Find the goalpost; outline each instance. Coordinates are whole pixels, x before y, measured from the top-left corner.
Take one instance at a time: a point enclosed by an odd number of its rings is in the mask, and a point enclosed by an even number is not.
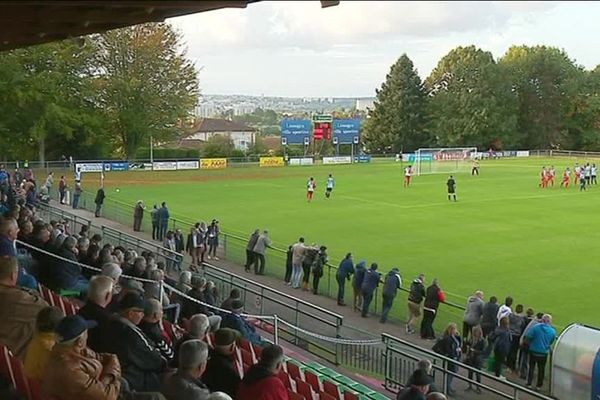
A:
[[[416,150],[414,160],[416,175],[440,173],[453,173],[457,172],[468,171],[472,161],[477,155],[477,147],[459,147],[457,148],[421,148]]]

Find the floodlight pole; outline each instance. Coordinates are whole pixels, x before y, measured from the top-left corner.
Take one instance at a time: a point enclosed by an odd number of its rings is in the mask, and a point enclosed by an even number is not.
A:
[[[153,163],[154,161],[153,158],[153,138],[151,135],[150,140],[150,163],[154,164]]]

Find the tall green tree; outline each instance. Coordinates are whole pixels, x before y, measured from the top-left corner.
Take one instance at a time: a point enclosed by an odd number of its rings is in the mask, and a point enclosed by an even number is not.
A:
[[[396,152],[404,150],[413,150],[426,144],[428,140],[425,130],[425,110],[426,98],[422,82],[411,60],[407,55],[403,54],[392,66],[384,82],[376,92],[376,99],[374,109],[370,111],[364,126],[364,134],[363,139],[368,149],[372,152]]]
[[[516,117],[516,100],[511,91],[510,82],[496,63],[491,53],[472,46],[455,48],[441,59],[426,81],[426,86],[430,96],[429,107],[429,128],[438,146],[474,146],[485,149],[490,147],[499,148],[511,148],[515,145]]]
[[[97,88],[100,94],[100,103],[108,115],[113,140],[119,152],[128,157],[132,157],[140,146],[147,145],[152,137],[159,142],[169,142],[184,133],[198,97],[198,83],[194,66],[186,57],[186,51],[183,47],[181,36],[170,25],[163,23],[151,23],[111,31],[98,36],[97,69]]]

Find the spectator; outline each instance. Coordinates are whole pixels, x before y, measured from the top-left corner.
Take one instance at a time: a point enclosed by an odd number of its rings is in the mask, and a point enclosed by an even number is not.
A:
[[[445,302],[445,295],[439,286],[437,278],[434,278],[431,285],[427,288],[423,308],[423,318],[421,324],[421,337],[424,339],[434,340],[436,339],[433,325],[440,302]]]
[[[263,345],[260,335],[256,332],[256,328],[240,315],[243,311],[244,305],[242,301],[238,300],[232,302],[232,313],[224,315],[221,324],[221,328],[230,328],[239,331],[244,338],[255,344],[259,345]]]
[[[161,391],[168,400],[208,400],[210,393],[208,389],[200,379],[206,368],[208,357],[208,346],[203,342],[199,340],[191,340],[182,344],[179,355],[179,367],[175,372],[168,375],[163,384]]]
[[[447,400],[447,397],[442,393],[438,392],[434,392],[429,394],[428,395],[426,399],[427,400]]]
[[[418,369],[413,373],[411,386],[405,388],[405,389],[398,393],[397,400],[426,400],[425,396],[429,391],[430,384],[434,381],[424,370]]]
[[[104,276],[108,277],[112,279],[115,285],[117,285],[122,274],[122,270],[118,263],[107,263],[102,266],[100,274]]]
[[[152,209],[150,213],[151,214],[152,232],[152,239],[155,240],[160,240],[159,237],[160,216],[158,212],[158,209],[156,204],[154,204]]]
[[[513,298],[509,296],[505,298],[505,302],[499,309],[496,317],[498,321],[498,325],[500,323],[499,322],[502,318],[507,317],[511,314],[512,314],[512,309],[511,307],[513,303]]]
[[[66,192],[67,186],[64,175],[60,177],[59,186],[59,200],[60,204],[65,204]]]
[[[43,378],[51,351],[57,340],[56,333],[56,329],[60,321],[64,318],[64,314],[59,308],[53,307],[46,307],[39,312],[36,318],[36,331],[27,349],[24,365],[24,372],[27,377],[34,380],[39,381]]]
[[[286,268],[284,278],[284,284],[286,285],[290,285],[291,283],[291,279],[293,270],[293,266],[292,262],[293,258],[293,245],[290,245],[286,253]]]
[[[529,344],[526,338],[528,333],[533,327],[542,322],[543,313],[537,313],[534,318],[529,318],[529,321],[525,327],[521,336],[520,343],[520,350],[519,359],[520,369],[519,374],[521,379],[527,379],[529,362]],[[527,310],[527,315],[533,316],[533,311],[531,308]]]
[[[59,324],[57,330],[59,341],[52,350],[42,385],[42,390],[46,395],[56,397],[62,400],[78,400],[84,398],[88,400],[117,400],[121,389],[121,370],[119,361],[114,354],[98,354],[87,347],[87,330],[96,326],[95,321],[88,321],[77,315],[65,317]]]
[[[483,310],[482,321],[481,323],[484,337],[488,337],[490,333],[494,332],[498,324],[497,318],[499,307],[497,303],[497,299],[495,296],[491,296],[489,302],[484,305]]]
[[[100,214],[103,203],[106,196],[105,197],[105,192],[103,188],[103,183],[100,188],[98,190],[94,201],[96,205],[95,213],[95,217],[100,217]]]
[[[208,242],[208,259],[210,260],[212,255],[213,259],[218,261],[220,259],[216,255],[216,251],[220,242],[218,241],[220,232],[219,225],[219,220],[212,220],[211,224],[208,228],[207,232]]]
[[[159,234],[156,240],[162,241],[166,235],[167,230],[168,228],[168,224],[170,217],[169,211],[167,207],[166,202],[162,202],[161,207],[158,211]]]
[[[354,276],[352,281],[353,291],[353,308],[354,312],[362,310],[363,297],[362,296],[362,285],[365,277],[366,271],[366,261],[362,260],[356,265]]]
[[[445,330],[441,339],[434,345],[433,350],[437,353],[445,356],[460,363],[461,357],[462,341],[457,329],[457,325],[454,323],[450,323]],[[455,392],[452,386],[454,376],[451,374],[447,374],[446,391],[449,395],[453,396]],[[448,362],[447,367],[450,372],[457,373],[458,369],[458,365],[456,363]]]
[[[54,177],[54,172],[51,171],[48,175],[44,184],[48,189],[51,189],[52,186],[54,181],[53,179]]]
[[[197,240],[196,245],[197,255],[199,260],[198,261],[200,265],[205,262],[204,257],[206,252],[207,238],[207,228],[205,222],[201,222],[198,224],[196,224],[197,230]]]
[[[144,316],[139,325],[139,327],[146,337],[152,340],[155,346],[160,352],[162,356],[167,362],[171,362],[174,357],[174,350],[170,343],[168,342],[163,334],[163,330],[160,325],[163,318],[163,311],[161,303],[155,299],[150,299],[145,302]]]
[[[224,328],[218,330],[215,334],[215,349],[210,353],[210,357],[202,379],[211,392],[221,391],[234,398],[238,391],[241,379],[236,364],[236,342],[240,336],[239,332],[231,329]]]
[[[509,368],[513,371],[518,371],[517,364],[518,353],[520,345],[520,341],[522,333],[526,325],[524,323],[524,315],[523,313],[524,307],[522,304],[518,304],[515,308],[515,312],[508,315],[509,321],[509,328],[511,332],[511,348],[509,354],[507,358],[507,364]]]
[[[104,353],[109,352],[112,346],[111,341],[114,339],[110,336],[112,324],[116,321],[112,313],[107,310],[107,306],[111,303],[113,296],[114,281],[110,278],[106,276],[99,275],[91,278],[88,294],[88,299],[85,305],[79,310],[78,314],[86,320],[96,321],[97,326],[88,331],[88,346],[93,350],[99,353]]]
[[[191,317],[189,321],[189,329],[183,333],[182,337],[176,342],[175,347],[175,356],[173,360],[172,364],[178,365],[179,361],[179,353],[181,345],[187,341],[196,339],[206,342],[206,336],[208,333],[210,328],[210,324],[207,316],[203,314],[198,314]]]
[[[508,317],[504,317],[499,321],[499,325],[489,339],[494,351],[494,372],[497,377],[501,377],[505,379],[502,375],[503,366],[506,364],[506,359],[510,351],[511,341],[511,336],[509,328],[509,322]]]
[[[80,181],[76,181],[75,184],[73,195],[72,205],[73,209],[77,209],[79,204],[79,200],[82,193],[83,192]]]
[[[467,351],[465,364],[470,366],[478,370],[482,368],[485,356],[487,345],[485,338],[483,336],[483,332],[480,326],[478,325],[472,327],[471,334],[467,340],[465,338]],[[478,383],[481,383],[481,376],[479,373],[475,373],[475,378]],[[468,379],[472,380],[474,372],[470,370],[468,372]],[[481,394],[481,387],[476,385],[475,390],[478,394]],[[473,390],[471,383],[469,381],[467,391]]]
[[[195,270],[199,263],[197,257],[195,244],[196,240],[196,228],[191,226],[186,242],[186,250],[191,258],[191,263],[190,270]]]
[[[254,251],[254,247],[260,235],[259,232],[261,231],[257,228],[252,234],[249,239],[246,248],[246,256],[245,271],[248,272],[250,271],[250,266],[254,264],[254,258],[255,260]]]
[[[233,301],[242,299],[241,298],[241,294],[239,290],[240,289],[235,288],[233,289],[232,289],[228,298],[224,300],[220,307],[222,309],[229,311],[231,311],[231,309]]]
[[[545,368],[547,360],[552,344],[556,338],[556,330],[551,326],[552,322],[552,317],[548,314],[543,314],[541,322],[532,327],[527,333],[526,339],[529,344],[529,368],[527,382],[527,386],[531,389],[534,373],[534,369],[537,364],[537,382],[535,390],[540,391],[543,385],[544,380]]]
[[[409,292],[408,301],[408,313],[409,317],[406,326],[406,331],[409,335],[414,333],[414,323],[419,317],[421,313],[421,303],[425,297],[424,274],[420,274],[411,284]]]
[[[77,251],[76,247],[77,241],[74,236],[69,236],[64,241],[58,253],[63,259],[56,261],[56,269],[54,275],[54,288],[78,291],[84,294],[87,292],[89,284],[88,280],[82,276],[82,270],[77,260]]]
[[[483,314],[483,310],[485,303],[483,299],[484,295],[482,291],[476,291],[474,295],[469,297],[467,303],[465,310],[463,321],[463,341],[467,340],[470,334],[473,327],[479,325]]]
[[[164,237],[163,247],[170,252],[165,252],[167,256],[166,259],[166,266],[169,271],[174,268],[177,261],[175,258],[173,253],[176,253],[176,246],[174,232],[169,230]]]
[[[0,258],[0,305],[0,342],[7,346],[13,353],[17,357],[23,360],[25,356],[26,349],[34,333],[35,323],[36,317],[40,311],[49,305],[33,291],[16,287],[18,272],[17,262],[15,257],[10,257],[4,256]]]
[[[203,293],[204,295],[205,301],[208,305],[212,306],[211,310],[215,310],[213,308],[217,306],[218,292],[217,294],[216,289],[214,282],[212,281],[208,281],[204,289]]]
[[[275,345],[268,345],[263,349],[261,359],[258,363],[250,367],[241,383],[240,388],[237,394],[237,400],[288,400],[288,393],[283,383],[279,378],[278,375],[282,368],[283,361],[284,361],[282,347]]]
[[[120,339],[113,340],[110,352],[117,355],[123,367],[123,375],[133,391],[156,391],[160,386],[160,376],[164,371],[166,363],[160,352],[143,333],[138,326],[143,318],[145,304],[142,297],[134,293],[127,293],[120,302],[120,317],[111,325],[109,337]]]
[[[412,386],[417,378],[417,376],[423,372],[432,379],[428,389],[428,393],[436,392],[437,391],[432,374],[433,370],[433,366],[431,361],[427,359],[420,359],[417,364],[417,368],[411,375],[405,385],[408,388]]]
[[[320,246],[318,254],[312,270],[313,274],[313,294],[318,294],[318,288],[319,282],[321,278],[324,274],[324,269],[327,262],[328,258],[326,250],[327,250],[326,246]]]
[[[361,292],[363,299],[362,311],[361,316],[365,319],[368,315],[369,307],[371,302],[373,298],[374,293],[379,284],[381,278],[381,274],[377,270],[378,266],[377,263],[372,263],[370,268],[365,274],[363,282],[361,288]]]
[[[268,231],[264,230],[257,240],[253,250],[255,258],[254,263],[254,273],[258,275],[264,275],[265,263],[265,255],[266,249],[270,247],[271,241],[268,235]]]
[[[300,282],[302,275],[302,264],[306,249],[306,247],[304,244],[304,238],[300,237],[298,242],[292,246],[292,268],[291,287],[296,289],[300,287]]]
[[[90,242],[90,240],[86,237],[80,237],[77,241],[77,246],[76,244],[77,251],[78,261],[81,262],[84,260],[87,255],[87,252],[89,248]]]
[[[134,208],[134,219],[133,230],[137,232],[141,231],[142,222],[145,208],[146,208],[142,200],[139,200],[136,204]]]
[[[394,267],[387,275],[385,279],[382,294],[382,312],[380,322],[383,323],[387,322],[387,317],[392,307],[394,298],[396,297],[398,289],[402,286],[402,280],[398,268]]]
[[[15,241],[18,237],[19,231],[19,227],[16,220],[11,218],[7,218],[0,221],[0,257],[4,256],[15,257],[17,256]]]
[[[210,400],[232,400],[232,397],[225,393],[221,392],[214,392],[210,394],[209,399]]]
[[[311,270],[317,258],[318,254],[318,248],[313,244],[312,246],[308,246],[304,248],[304,253],[302,261],[302,291],[309,291],[309,282]]]
[[[347,253],[345,257],[342,261],[339,266],[336,274],[336,278],[338,285],[338,291],[337,302],[339,306],[344,306],[346,305],[344,301],[345,293],[345,289],[346,281],[350,281],[351,276],[354,272],[354,268],[353,261],[351,253]]]

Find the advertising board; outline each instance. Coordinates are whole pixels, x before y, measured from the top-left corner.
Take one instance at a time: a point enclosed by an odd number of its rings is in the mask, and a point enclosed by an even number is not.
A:
[[[227,167],[227,159],[225,158],[208,158],[206,159],[200,159],[200,169],[223,169]]]
[[[280,167],[285,165],[283,157],[260,157],[259,162],[259,166],[262,167]]]
[[[199,167],[199,161],[178,161],[176,165],[178,171],[179,170],[189,170],[198,169]]]
[[[129,165],[129,170],[134,171],[152,171],[152,163],[133,163]]]
[[[75,164],[75,168],[76,172],[78,170],[82,172],[103,172],[103,163],[101,162],[93,162],[89,163],[77,163]]]
[[[310,120],[290,119],[285,119],[281,121],[281,134],[282,144],[286,145],[289,144],[304,144],[306,139],[310,140],[311,135],[312,131],[312,123]]]
[[[337,157],[323,157],[323,164],[348,164],[352,163],[352,158],[349,156],[339,156]]]
[[[312,157],[305,157],[303,158],[291,158],[289,161],[289,165],[296,166],[309,165],[313,165],[314,161]]]
[[[177,168],[177,163],[175,162],[154,162],[153,165],[153,170],[160,171],[172,170],[176,170]]]
[[[355,142],[355,138],[359,139],[360,135],[360,119],[337,119],[333,121],[333,138],[337,140],[337,144],[351,144]]]

